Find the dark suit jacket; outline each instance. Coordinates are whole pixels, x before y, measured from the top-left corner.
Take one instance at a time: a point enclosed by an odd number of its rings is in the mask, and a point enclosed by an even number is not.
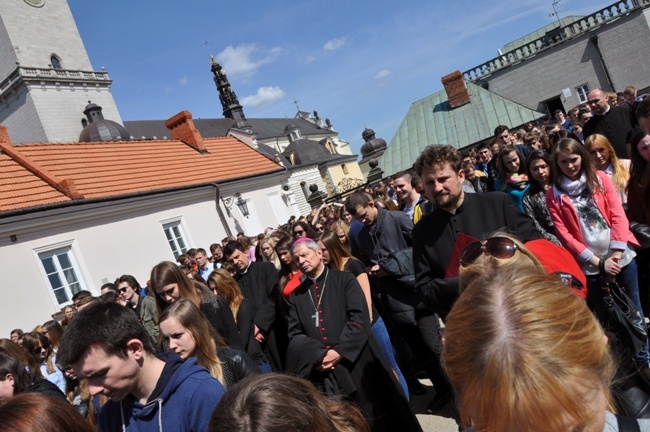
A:
[[[542,234],[537,231],[531,218],[519,210],[510,196],[500,192],[489,192],[482,194],[464,194],[464,201],[454,214],[449,213],[438,208],[415,225],[412,236],[414,265],[416,277],[416,288],[424,297],[425,306],[432,311],[445,315],[449,312],[458,295],[458,277],[445,279],[445,274],[459,233],[482,239],[499,230],[508,232],[525,241],[542,238]]]
[[[253,322],[261,331],[267,334],[271,331],[275,322],[276,314],[276,305],[278,297],[278,286],[279,280],[276,268],[271,262],[252,262],[245,274],[237,274],[235,278],[239,285],[244,297],[248,299],[251,304],[253,312]]]

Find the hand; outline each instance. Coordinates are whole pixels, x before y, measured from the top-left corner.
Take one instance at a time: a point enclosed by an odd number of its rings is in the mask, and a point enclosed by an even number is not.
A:
[[[265,339],[265,336],[257,326],[254,326],[254,332],[255,338],[258,342],[262,343]]]
[[[613,255],[606,259],[604,265],[605,272],[610,275],[614,276],[618,274],[622,269],[622,267],[619,263],[620,257],[616,256]]]
[[[367,273],[371,276],[380,277],[386,276],[388,274],[377,264],[371,267],[366,267],[366,269]]]
[[[326,371],[333,370],[338,363],[343,359],[340,354],[334,350],[330,349],[327,352],[323,360],[321,365],[318,369],[322,371]]]

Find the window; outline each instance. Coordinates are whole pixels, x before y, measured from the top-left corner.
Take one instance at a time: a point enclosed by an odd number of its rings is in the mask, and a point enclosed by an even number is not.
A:
[[[61,60],[55,55],[52,55],[50,60],[52,61],[50,62],[53,69],[59,69],[59,70],[63,69]]]
[[[184,253],[188,250],[187,245],[183,231],[181,226],[180,219],[175,221],[166,223],[163,224],[163,229],[171,249],[173,253],[175,258]]]
[[[342,164],[341,167],[344,175],[350,174],[349,173],[349,171],[346,165],[347,164]]]
[[[579,100],[580,103],[587,103],[588,99],[588,93],[590,92],[588,84],[584,84],[577,87],[576,86],[576,90]]]
[[[39,254],[38,256],[40,260],[54,297],[58,305],[63,305],[70,302],[73,295],[84,289],[80,280],[79,275],[70,246],[65,248],[57,249]]]

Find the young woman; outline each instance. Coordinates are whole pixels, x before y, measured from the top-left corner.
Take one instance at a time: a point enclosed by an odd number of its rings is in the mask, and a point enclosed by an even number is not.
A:
[[[566,138],[559,141],[553,153],[553,176],[554,186],[547,191],[547,205],[555,227],[557,236],[565,248],[576,258],[587,278],[588,289],[587,298],[590,305],[596,314],[604,324],[606,309],[600,276],[616,279],[619,284],[625,287],[639,310],[642,312],[640,301],[635,253],[630,245],[637,247],[638,243],[629,229],[629,223],[611,180],[605,173],[597,171],[585,147],[574,139]],[[642,368],[648,367],[650,359],[647,345],[636,357],[636,362]]]
[[[389,364],[395,373],[407,399],[409,398],[409,393],[406,381],[397,363],[392,345],[385,324],[372,304],[369,279],[362,262],[352,256],[349,252],[343,245],[336,234],[331,231],[326,231],[317,242],[320,247],[323,254],[322,259],[324,264],[329,267],[341,271],[345,271],[353,274],[356,278],[364,293],[370,314],[371,330],[379,344],[387,359]]]
[[[43,393],[49,396],[66,401],[62,392],[56,385],[45,379],[39,377],[32,371],[25,364],[3,352],[0,352],[0,403],[17,395],[23,393]]]
[[[279,286],[284,298],[288,298],[293,291],[300,285],[302,274],[297,265],[293,260],[291,256],[291,248],[295,238],[289,236],[285,236],[277,243],[275,248],[281,263]]]
[[[64,317],[62,321],[61,322],[61,326],[65,328],[74,316],[75,312],[74,308],[69,305],[64,307],[62,311],[64,315]]]
[[[274,248],[275,248],[276,242],[269,237],[264,237],[259,241],[261,256],[263,262],[270,262],[274,264],[277,270],[280,270],[281,263]]]
[[[628,207],[627,212],[629,220],[642,224],[650,225],[650,169],[648,168],[650,160],[650,135],[642,129],[637,129],[632,133],[631,144],[631,157],[630,176],[628,188]],[[636,259],[638,271],[641,301],[646,314],[650,313],[650,249],[637,251]]]
[[[559,245],[560,243],[556,236],[552,220],[547,208],[546,201],[546,191],[552,186],[551,175],[551,157],[543,150],[534,150],[528,156],[526,160],[526,172],[530,181],[530,186],[524,194],[522,202],[524,212],[532,218],[537,229],[543,234],[544,238],[554,243]]]
[[[23,347],[28,353],[32,355],[35,361],[39,366],[40,371],[43,377],[54,384],[60,389],[62,393],[65,392],[65,380],[61,371],[56,365],[56,358],[51,345],[47,337],[40,333],[35,332],[25,333],[23,340]]]
[[[597,170],[605,172],[610,178],[623,205],[627,204],[627,194],[626,190],[630,175],[629,171],[630,165],[630,160],[624,159],[619,159],[609,141],[605,136],[598,134],[592,134],[585,141],[585,146],[591,157],[595,165]]]
[[[239,348],[243,346],[232,312],[222,299],[210,292],[208,288],[200,283],[191,281],[184,273],[182,268],[169,261],[164,261],[153,267],[150,279],[151,285],[154,290],[158,316],[159,318],[166,308],[175,301],[182,299],[191,300],[203,313],[213,327],[226,341],[232,347]]]
[[[306,380],[288,375],[273,373],[246,379],[224,395],[212,415],[208,432],[221,432],[263,430],[267,432],[301,431],[320,432],[369,432],[369,427],[363,415],[355,405],[339,399],[332,399],[325,396],[312,384]]]
[[[345,248],[349,250],[350,246],[348,236],[350,227],[348,223],[344,221],[338,221],[334,222],[330,228],[330,232],[331,231],[336,234],[336,235]]]
[[[92,432],[96,429],[81,416],[77,414],[68,403],[45,395],[35,393],[19,394],[0,406],[0,417],[2,421],[2,430],[14,432]]]
[[[270,372],[270,365],[265,356],[257,339],[255,339],[252,307],[248,299],[244,298],[242,294],[239,286],[229,272],[223,269],[217,269],[210,274],[208,282],[210,289],[227,303],[230,308],[233,315],[243,343],[243,347],[246,352],[255,362],[263,372]]]
[[[446,340],[442,354],[445,371],[457,394],[461,427],[474,431],[563,431],[610,432],[635,429],[618,429],[616,416],[607,410],[611,399],[610,389],[615,367],[603,330],[581,299],[571,293],[554,277],[514,267],[478,279],[467,287],[456,302],[446,321]],[[638,420],[637,430],[650,430],[650,420]]]
[[[44,323],[42,327],[42,334],[46,336],[49,341],[52,348],[53,353],[56,354],[63,334],[64,329],[56,320],[51,320]]]
[[[170,349],[174,351],[184,360],[195,357],[198,365],[206,368],[212,376],[221,382],[226,389],[248,376],[260,373],[259,369],[252,360],[245,352],[228,348],[223,340],[205,318],[199,309],[189,300],[181,299],[166,308],[160,317],[160,324],[161,338],[167,342]]]
[[[497,168],[499,175],[495,185],[496,189],[505,192],[511,196],[522,212],[524,211],[522,202],[524,194],[529,187],[528,177],[525,172],[525,166],[524,159],[520,152],[512,146],[509,145],[504,147],[499,151],[497,161]]]

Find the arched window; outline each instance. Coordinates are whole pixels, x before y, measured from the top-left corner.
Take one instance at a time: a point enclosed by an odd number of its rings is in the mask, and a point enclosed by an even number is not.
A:
[[[55,69],[59,69],[59,70],[63,69],[62,63],[58,56],[54,55],[52,55],[50,59],[52,68]]]
[[[85,128],[88,124],[88,122],[86,118],[82,118],[81,121],[82,127]]]

